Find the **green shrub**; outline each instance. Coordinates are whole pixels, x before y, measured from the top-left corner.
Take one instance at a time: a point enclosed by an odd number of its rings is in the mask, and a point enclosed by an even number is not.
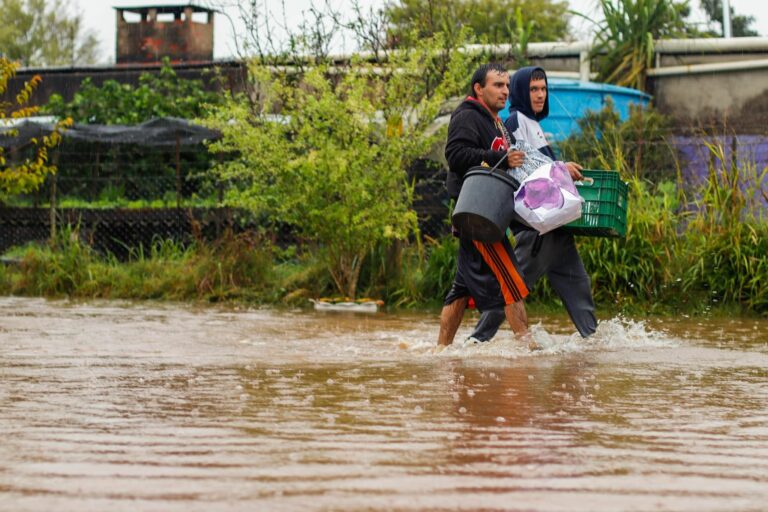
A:
[[[199,300],[215,301],[232,299],[261,300],[273,290],[273,261],[271,244],[253,234],[227,235],[212,244],[195,243],[186,245],[167,240],[156,240],[147,251],[141,247],[132,251],[128,261],[122,262],[110,255],[99,255],[79,239],[77,230],[70,227],[62,230],[53,244],[44,246],[32,245],[17,251],[21,258],[18,269],[4,269],[3,279],[0,283],[7,292],[28,295],[61,296],[97,298]]]

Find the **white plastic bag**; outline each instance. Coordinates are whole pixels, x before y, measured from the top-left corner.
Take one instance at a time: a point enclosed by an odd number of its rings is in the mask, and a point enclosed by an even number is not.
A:
[[[514,197],[516,213],[530,226],[543,234],[580,218],[582,213],[582,204],[584,200],[579,194],[567,169],[562,162],[556,161],[541,166],[523,180]]]

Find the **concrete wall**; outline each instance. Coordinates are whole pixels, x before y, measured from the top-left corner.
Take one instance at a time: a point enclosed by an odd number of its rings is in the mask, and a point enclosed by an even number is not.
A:
[[[768,38],[736,38],[728,40],[719,39],[697,40],[670,40],[657,43],[655,65],[648,78],[648,92],[652,94],[655,106],[662,112],[671,116],[678,132],[696,132],[708,127],[725,125],[734,132],[746,134],[768,134]],[[579,77],[579,52],[588,48],[587,43],[564,43],[560,45],[549,43],[532,43],[530,64],[539,65],[552,72]]]
[[[648,81],[649,89],[659,110],[672,116],[680,131],[689,130],[694,132],[708,126],[725,126],[739,133],[748,134],[768,134],[767,118],[768,114],[768,48],[762,49],[744,49],[740,51],[693,51],[659,54],[657,58],[657,69],[661,74],[672,68],[679,69],[680,73],[651,76]],[[711,68],[724,67],[728,69],[707,69],[707,65]]]
[[[654,102],[660,111],[671,116],[679,132],[689,131],[695,132],[703,128],[714,126],[725,126],[738,133],[749,134],[768,134],[768,73],[768,67],[761,69],[655,77],[650,80],[651,92],[654,97]]]

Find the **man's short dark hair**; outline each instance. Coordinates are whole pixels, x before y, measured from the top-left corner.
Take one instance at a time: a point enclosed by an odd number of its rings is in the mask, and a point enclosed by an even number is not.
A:
[[[485,88],[488,73],[492,71],[500,73],[508,73],[507,69],[499,63],[491,63],[485,64],[479,67],[473,74],[470,87],[470,96],[477,97],[473,85],[478,84]]]
[[[532,72],[530,80],[532,81],[541,80],[546,80],[546,73],[541,69],[536,69]]]

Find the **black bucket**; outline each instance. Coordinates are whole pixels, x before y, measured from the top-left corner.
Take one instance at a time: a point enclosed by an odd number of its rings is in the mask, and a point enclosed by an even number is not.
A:
[[[452,223],[459,232],[461,237],[466,237],[482,242],[491,243],[501,241],[514,215],[514,193],[519,186],[517,180],[507,175],[503,171],[491,170],[486,167],[473,167],[466,173],[452,217]]]

